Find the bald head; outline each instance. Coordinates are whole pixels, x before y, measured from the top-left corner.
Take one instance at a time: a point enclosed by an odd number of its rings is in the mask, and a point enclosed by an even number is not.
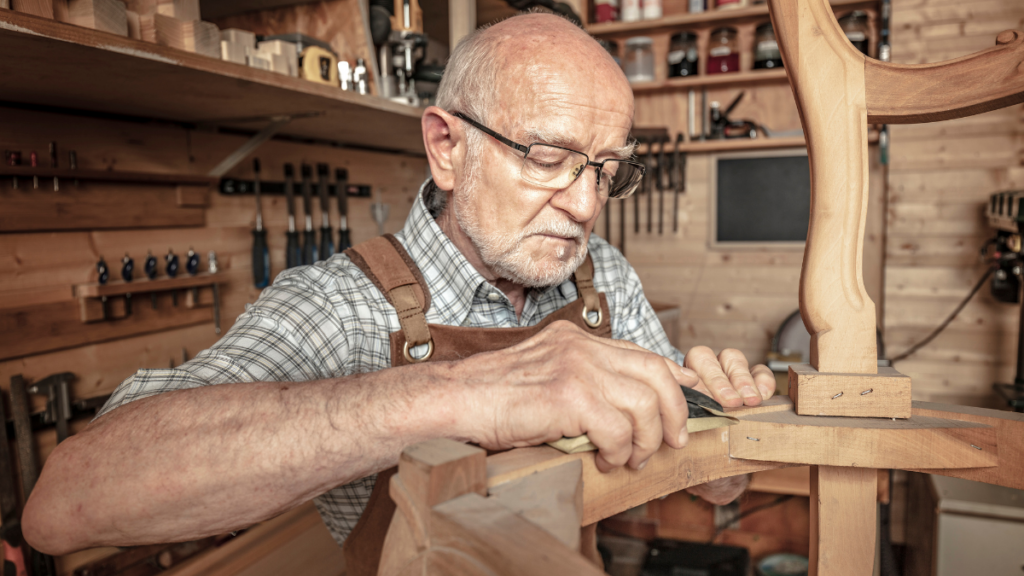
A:
[[[514,123],[532,98],[549,91],[603,91],[622,100],[625,113],[632,117],[632,92],[622,71],[603,47],[587,33],[564,18],[550,14],[532,13],[513,17],[479,30],[462,40],[451,55],[438,91],[437,104],[441,109],[463,112],[485,123],[498,121],[502,124]]]

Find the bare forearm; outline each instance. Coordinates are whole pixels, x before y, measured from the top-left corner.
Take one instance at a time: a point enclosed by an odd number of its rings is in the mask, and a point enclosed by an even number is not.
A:
[[[336,380],[301,383],[259,383],[227,384],[161,394],[120,407],[59,446],[49,459],[24,513],[25,534],[33,545],[47,552],[60,553],[103,544],[131,545],[150,542],[181,541],[232,530],[258,522],[339,485],[393,465],[404,445],[433,437],[458,435],[455,404],[448,399],[447,366],[439,365],[385,371]]]

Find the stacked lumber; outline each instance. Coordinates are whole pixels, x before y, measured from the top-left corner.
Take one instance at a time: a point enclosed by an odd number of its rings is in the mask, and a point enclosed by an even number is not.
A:
[[[0,8],[9,8],[17,11],[124,36],[128,35],[128,29],[125,3],[120,0],[0,0]]]
[[[214,24],[200,20],[199,0],[127,0],[128,35],[133,38],[168,46],[216,58],[221,57],[220,35],[218,27]]]

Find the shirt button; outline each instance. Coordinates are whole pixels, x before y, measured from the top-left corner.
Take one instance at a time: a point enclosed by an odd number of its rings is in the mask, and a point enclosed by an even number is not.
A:
[[[487,299],[492,302],[496,302],[500,300],[501,296],[497,293],[496,292],[492,292],[487,295]]]

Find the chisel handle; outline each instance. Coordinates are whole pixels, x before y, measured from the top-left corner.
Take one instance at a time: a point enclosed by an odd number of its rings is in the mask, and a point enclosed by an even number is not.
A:
[[[332,230],[330,226],[325,226],[321,228],[321,241],[319,251],[320,260],[327,260],[335,253]]]
[[[302,252],[298,240],[298,231],[290,231],[286,233],[287,240],[286,251],[286,267],[290,268],[298,266],[302,264]]]
[[[254,284],[256,288],[264,288],[269,285],[270,275],[270,259],[267,241],[266,230],[259,230],[253,229],[252,265]]]
[[[318,254],[316,238],[316,234],[313,229],[309,229],[304,232],[302,252],[302,263],[306,265],[312,265],[318,260]]]
[[[339,233],[338,252],[342,252],[352,247],[349,232],[349,230],[345,229],[340,229]]]

